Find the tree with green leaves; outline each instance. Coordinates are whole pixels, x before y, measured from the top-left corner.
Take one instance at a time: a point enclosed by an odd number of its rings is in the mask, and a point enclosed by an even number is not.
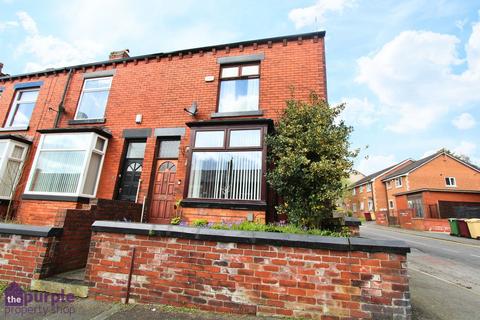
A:
[[[276,129],[274,134],[268,136],[266,141],[269,149],[269,162],[272,169],[267,174],[267,180],[283,201],[277,208],[278,212],[286,214],[290,222],[298,226],[310,228],[319,228],[326,219],[331,218],[336,206],[336,202],[343,190],[342,180],[347,178],[352,168],[353,159],[358,152],[350,150],[349,138],[353,129],[345,124],[339,117],[345,105],[331,107],[316,95],[312,93],[309,102],[294,100],[287,101],[287,107],[281,119],[276,124]]]

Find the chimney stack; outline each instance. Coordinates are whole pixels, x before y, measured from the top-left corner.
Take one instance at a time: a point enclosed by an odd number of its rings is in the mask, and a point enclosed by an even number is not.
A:
[[[1,76],[5,75],[2,73],[3,65],[4,67],[3,63],[0,62],[0,76]]]
[[[109,60],[114,60],[126,58],[130,57],[129,53],[129,49],[123,49],[125,50],[116,51],[112,51],[109,56]]]

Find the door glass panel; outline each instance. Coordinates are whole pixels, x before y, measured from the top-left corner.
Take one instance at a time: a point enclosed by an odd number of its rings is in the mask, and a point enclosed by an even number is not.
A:
[[[161,158],[178,158],[179,150],[180,140],[162,140],[160,143],[160,148],[158,157]]]
[[[127,153],[127,158],[142,158],[145,156],[144,155],[146,144],[145,142],[131,142],[130,144],[129,142]]]

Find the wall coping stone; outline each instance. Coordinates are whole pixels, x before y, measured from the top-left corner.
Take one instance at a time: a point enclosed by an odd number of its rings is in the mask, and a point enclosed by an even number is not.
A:
[[[0,223],[0,234],[4,234],[23,235],[28,236],[49,237],[60,236],[63,232],[63,228],[59,227],[47,226],[38,226],[34,225],[18,224]]]
[[[382,252],[404,254],[410,252],[410,247],[401,241],[385,241],[353,238],[331,237],[269,232],[244,231],[230,230],[221,230],[170,225],[152,224],[121,222],[107,221],[95,221],[92,227],[92,231],[98,232],[158,236],[163,237],[175,237],[196,240],[226,242],[281,246],[298,247],[306,248],[345,251]]]

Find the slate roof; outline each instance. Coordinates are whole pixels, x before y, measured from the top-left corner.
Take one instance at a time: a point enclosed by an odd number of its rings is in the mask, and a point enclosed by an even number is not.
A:
[[[381,175],[404,162],[408,160],[405,160],[386,168],[369,175],[365,177],[350,185],[350,188],[356,187],[367,183],[371,181],[373,179]]]

